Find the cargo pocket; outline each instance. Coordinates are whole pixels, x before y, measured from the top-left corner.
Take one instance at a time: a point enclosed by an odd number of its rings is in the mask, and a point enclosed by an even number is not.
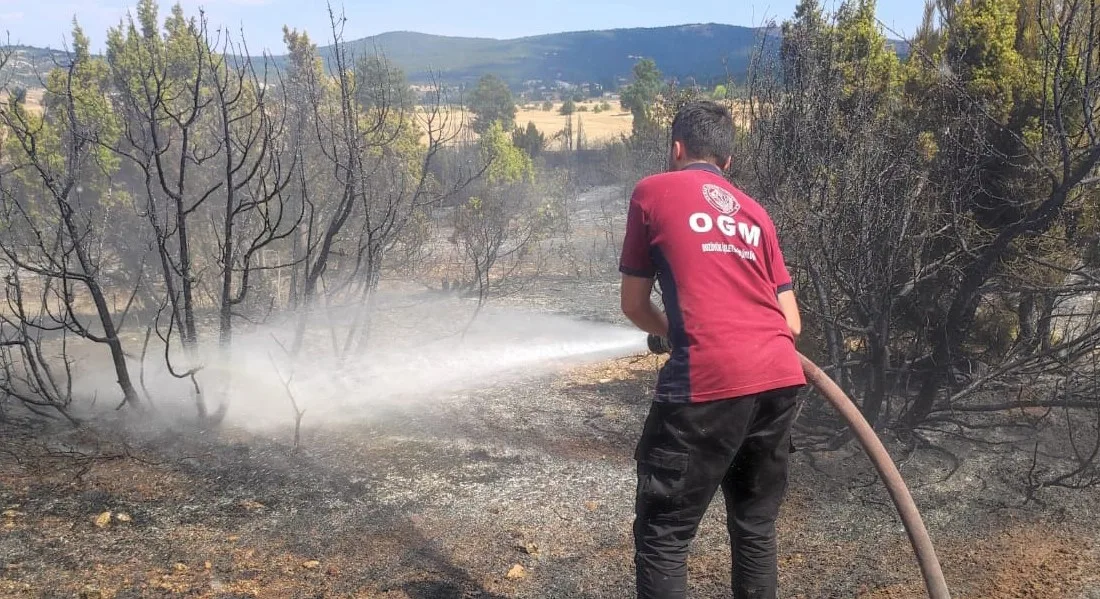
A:
[[[683,504],[683,497],[686,487],[687,473],[689,458],[687,454],[659,448],[651,448],[638,454],[638,500],[647,505],[675,507]]]

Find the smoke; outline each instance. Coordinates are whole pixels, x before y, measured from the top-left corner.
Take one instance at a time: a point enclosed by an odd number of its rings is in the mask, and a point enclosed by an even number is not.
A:
[[[305,411],[304,426],[315,426],[367,417],[374,411],[432,401],[443,394],[486,387],[526,377],[546,375],[567,366],[638,353],[645,350],[645,335],[632,328],[510,308],[486,307],[471,325],[472,303],[452,298],[414,298],[392,294],[380,298],[370,317],[369,337],[350,352],[341,351],[358,321],[353,309],[336,309],[312,315],[306,345],[296,358],[289,355],[297,317],[293,316],[278,324],[261,326],[236,334],[229,356],[213,345],[202,350],[203,367],[198,376],[210,413],[228,399],[227,423],[255,431],[293,424],[295,414],[290,393],[299,410]],[[158,353],[151,351],[145,362],[145,385],[159,414],[171,418],[193,418],[195,413],[190,383],[173,377],[164,366],[163,345]],[[88,392],[111,393],[112,382],[102,368],[81,378],[79,385]]]

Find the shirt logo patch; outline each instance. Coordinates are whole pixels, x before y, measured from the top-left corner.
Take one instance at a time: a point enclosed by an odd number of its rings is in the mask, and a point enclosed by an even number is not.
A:
[[[705,184],[702,189],[703,195],[707,202],[714,208],[723,214],[731,216],[737,213],[741,208],[735,197],[727,190],[719,186],[712,184]]]

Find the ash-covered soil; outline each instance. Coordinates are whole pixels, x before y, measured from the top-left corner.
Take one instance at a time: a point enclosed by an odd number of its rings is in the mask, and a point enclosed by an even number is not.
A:
[[[0,597],[162,598],[347,597],[402,599],[483,598],[623,598],[632,596],[633,446],[646,411],[658,359],[636,356],[500,379],[495,376],[464,390],[388,402],[347,420],[313,424],[305,416],[300,449],[293,449],[293,422],[256,431],[237,423],[210,432],[180,424],[138,424],[128,417],[101,418],[85,429],[30,437],[5,435],[0,450]],[[1026,505],[1018,489],[1022,458],[974,449],[949,479],[950,463],[940,453],[894,447],[931,531],[956,597],[1100,598],[1099,502],[1094,491],[1048,491]],[[922,597],[919,573],[891,503],[857,447],[826,453],[795,453],[790,496],[781,517],[781,579],[785,598],[863,597],[881,598]],[[719,499],[704,523],[691,560],[693,598],[728,597],[729,556]],[[600,308],[582,316],[595,320],[613,320],[612,310]],[[547,311],[569,311],[554,304],[550,292],[540,303]],[[282,397],[272,399],[272,410],[287,411]],[[591,288],[592,302],[603,296],[606,290]]]

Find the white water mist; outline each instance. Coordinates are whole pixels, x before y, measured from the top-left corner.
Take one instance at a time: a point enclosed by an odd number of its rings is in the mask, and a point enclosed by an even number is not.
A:
[[[488,387],[518,378],[550,374],[565,367],[645,352],[645,335],[630,327],[580,320],[564,316],[488,307],[470,324],[471,302],[448,299],[415,299],[386,297],[372,318],[372,332],[363,350],[338,357],[333,339],[343,339],[352,319],[336,310],[315,315],[310,326],[310,342],[297,358],[286,353],[294,326],[292,319],[279,326],[261,326],[235,336],[230,361],[224,361],[215,347],[203,353],[206,359],[199,377],[211,412],[228,397],[227,423],[255,430],[286,426],[295,420],[288,392],[293,394],[299,409],[306,411],[305,424],[309,427],[367,417],[374,410],[434,401],[443,394]],[[146,363],[146,386],[163,415],[191,413],[189,386],[166,372],[162,350],[151,352]],[[87,369],[78,383],[88,393],[110,393],[111,382],[103,369]]]

